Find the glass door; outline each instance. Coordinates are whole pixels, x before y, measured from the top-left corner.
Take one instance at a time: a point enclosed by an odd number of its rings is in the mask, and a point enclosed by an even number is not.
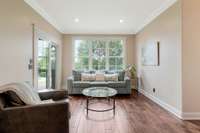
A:
[[[48,77],[49,77],[48,73],[49,65],[49,48],[48,44],[49,45],[48,41],[41,39],[38,40],[37,59],[37,80],[38,80],[37,84],[39,89],[49,88],[48,83],[49,85],[48,81]]]
[[[57,49],[55,44],[51,42],[44,39],[39,38],[38,40],[37,53],[37,87],[39,89],[55,89],[56,79],[56,60],[57,54],[56,56],[57,50],[55,49]]]

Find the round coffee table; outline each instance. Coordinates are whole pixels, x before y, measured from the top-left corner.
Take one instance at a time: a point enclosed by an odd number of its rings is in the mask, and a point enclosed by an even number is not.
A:
[[[113,110],[113,114],[115,115],[115,97],[117,93],[117,91],[115,89],[106,87],[90,87],[92,88],[87,88],[82,91],[83,95],[87,97],[86,104],[86,106],[87,116],[88,114],[89,109],[91,111],[100,112],[104,112],[108,111]],[[112,100],[112,107],[107,109],[94,109],[89,107],[90,103],[91,104],[93,103],[90,101],[94,99],[104,99],[108,100],[108,102],[109,104]]]

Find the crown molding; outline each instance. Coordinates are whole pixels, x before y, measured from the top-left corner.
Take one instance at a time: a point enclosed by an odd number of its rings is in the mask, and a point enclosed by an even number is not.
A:
[[[141,24],[135,32],[136,34],[140,32],[142,30],[149,24],[159,16],[165,11],[177,2],[179,0],[168,0],[168,1],[164,3],[150,15],[146,18],[148,19],[145,19],[144,23]]]
[[[38,13],[47,21],[59,31],[59,32],[64,33],[63,30],[59,25],[60,24],[57,24],[55,20],[51,17],[50,17],[46,11],[41,7],[40,6],[35,0],[23,0],[30,6]]]

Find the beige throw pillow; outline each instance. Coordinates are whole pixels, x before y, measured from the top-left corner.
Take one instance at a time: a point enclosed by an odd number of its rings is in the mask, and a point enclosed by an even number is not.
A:
[[[104,78],[104,73],[96,73],[96,81],[105,81]]]
[[[118,74],[104,74],[105,81],[118,81]]]
[[[83,73],[81,75],[81,81],[95,81],[96,79],[96,75],[95,74],[91,74]]]

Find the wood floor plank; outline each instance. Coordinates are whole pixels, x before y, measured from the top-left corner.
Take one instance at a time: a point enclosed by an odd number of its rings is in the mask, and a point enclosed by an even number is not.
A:
[[[172,114],[166,111],[162,108],[141,94],[135,92],[129,96],[116,96],[116,113],[114,117],[112,111],[108,112],[93,112],[89,111],[88,118],[86,115],[85,106],[86,100],[84,96],[74,96],[70,97],[70,108],[71,112],[70,127],[70,133],[200,133],[200,121],[182,121]],[[99,103],[93,106],[96,108],[107,108],[104,104]]]

